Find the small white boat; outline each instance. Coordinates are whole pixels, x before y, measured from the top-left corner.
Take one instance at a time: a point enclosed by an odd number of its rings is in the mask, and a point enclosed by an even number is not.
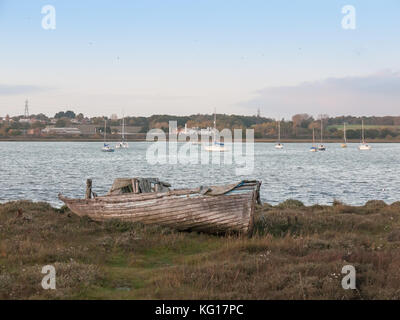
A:
[[[114,149],[107,144],[105,142],[104,145],[102,149],[103,152],[114,152]]]
[[[104,144],[102,150],[104,152],[114,152],[114,150],[110,145],[106,143],[106,133],[107,125],[106,127],[107,121],[108,120],[105,120],[104,131]]]
[[[276,149],[283,149],[283,145],[280,141],[280,121],[278,121],[278,141],[275,146]]]
[[[363,151],[367,150],[371,150],[371,146],[368,145],[365,141],[364,133],[364,129],[363,120],[362,121],[362,141],[358,148]]]
[[[309,151],[312,152],[317,152],[318,150],[318,149],[315,145],[315,130],[313,127],[313,142],[312,146]]]
[[[125,149],[129,148],[129,146],[127,142],[121,142],[116,145],[116,149]]]
[[[125,149],[129,148],[129,146],[127,142],[125,140],[125,123],[124,118],[123,116],[122,123],[122,141],[117,144],[116,147],[118,149]]]
[[[214,125],[213,132],[212,143],[210,144],[205,144],[204,146],[204,150],[211,152],[222,152],[229,151],[229,148],[228,148],[222,143],[216,140],[216,130],[217,132],[216,123],[216,110],[214,110]]]
[[[366,144],[362,144],[359,146],[359,150],[371,150],[371,146],[369,146],[369,145],[365,143]]]
[[[326,148],[323,144],[323,120],[321,116],[321,136],[320,145],[318,147],[318,151],[325,151],[326,149]]]
[[[215,152],[222,152],[229,151],[229,147],[228,149],[224,144],[225,143],[214,142],[210,145],[205,145],[204,148],[206,151]]]

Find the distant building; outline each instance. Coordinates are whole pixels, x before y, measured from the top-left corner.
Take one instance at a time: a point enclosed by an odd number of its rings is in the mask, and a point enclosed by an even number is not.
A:
[[[130,135],[134,135],[140,132],[142,128],[143,127],[137,126],[125,126],[125,135],[129,136]],[[112,132],[116,133],[117,134],[121,134],[122,132],[122,127],[120,126],[111,126],[110,128]]]
[[[41,129],[39,128],[34,128],[36,129],[31,129],[27,130],[26,134],[28,135],[35,136],[40,136],[41,134]]]
[[[70,127],[61,128],[51,127],[47,127],[41,131],[43,134],[64,135],[80,135],[82,134],[80,130],[78,128]]]
[[[119,119],[118,118],[117,114],[112,114],[111,116],[111,120],[115,121]]]
[[[38,122],[38,120],[33,118],[21,118],[20,120],[19,118],[19,123],[27,123],[32,124]]]
[[[196,127],[188,128],[186,123],[185,126],[183,129],[177,129],[172,131],[171,133],[174,134],[197,135],[203,135],[207,136],[208,135],[212,135],[214,129],[210,127],[204,128],[200,128]]]

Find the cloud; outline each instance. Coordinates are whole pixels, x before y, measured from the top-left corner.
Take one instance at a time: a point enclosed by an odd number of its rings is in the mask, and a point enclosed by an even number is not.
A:
[[[39,92],[43,91],[48,89],[48,88],[31,85],[8,85],[0,84],[0,95],[14,95],[27,94]]]
[[[310,82],[305,82],[296,86],[292,86],[270,87],[257,91],[255,98],[249,101],[240,103],[240,105],[255,108],[262,107],[264,115],[271,115],[277,117],[289,117],[294,114],[306,112],[315,115],[321,113],[332,115],[342,115],[346,114],[357,115],[400,115],[400,72],[384,71],[378,73],[365,76],[334,78],[328,78],[320,81]]]

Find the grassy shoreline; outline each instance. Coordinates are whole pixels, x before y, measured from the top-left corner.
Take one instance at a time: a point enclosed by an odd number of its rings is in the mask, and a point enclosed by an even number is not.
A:
[[[54,209],[49,204],[22,201],[0,204],[0,299],[400,299],[400,293],[400,202],[387,205],[381,201],[370,201],[363,206],[350,206],[337,202],[332,206],[305,206],[293,199],[276,206],[265,205],[257,207],[255,232],[252,238],[235,235],[218,236],[196,233],[179,232],[166,228],[123,222],[116,220],[102,223],[79,217],[65,209]],[[54,265],[57,272],[57,290],[43,290],[40,284],[42,279],[41,268],[49,264]],[[342,267],[348,264],[354,265],[357,271],[357,290],[345,290],[341,288]]]

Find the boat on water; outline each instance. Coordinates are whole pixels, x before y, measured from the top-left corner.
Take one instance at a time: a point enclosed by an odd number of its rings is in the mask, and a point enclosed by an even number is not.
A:
[[[309,151],[312,152],[317,152],[318,150],[318,149],[315,145],[315,130],[313,127],[313,141],[312,146]]]
[[[278,141],[275,145],[275,148],[278,149],[283,149],[283,145],[280,140],[281,140],[280,135],[281,137],[280,132],[280,121],[278,121]]]
[[[365,140],[364,128],[363,119],[362,121],[362,138],[361,136],[362,140],[361,143],[358,148],[360,148],[358,149],[364,151],[368,150],[371,150],[371,146],[367,144]]]
[[[120,142],[116,145],[116,149],[125,149],[129,148],[129,146],[127,142],[125,140],[125,119],[123,115],[122,122],[122,133],[121,142]]]
[[[347,144],[346,129],[346,124],[345,121],[343,125],[344,125],[343,131],[344,133],[344,141],[341,145],[342,148],[347,148]]]
[[[104,133],[104,143],[102,149],[103,152],[114,152],[114,148],[113,148],[108,144],[106,142],[106,133],[107,125],[107,121],[105,118]]]
[[[225,144],[219,141],[217,141],[216,132],[217,132],[216,121],[216,108],[214,111],[214,120],[212,136],[212,140],[211,144],[205,144],[204,147],[205,150],[211,152],[222,152],[229,151],[229,148],[225,146]]]
[[[214,141],[209,145],[205,145],[204,148],[206,151],[215,152],[222,152],[229,151],[229,150],[225,145],[224,143]]]
[[[118,149],[125,149],[129,148],[129,146],[127,142],[119,142],[116,146],[115,148]]]
[[[104,152],[114,152],[115,150],[108,144],[104,143],[102,150]]]
[[[321,116],[321,132],[320,145],[318,147],[318,151],[325,151],[326,149],[326,148],[323,143],[323,120]]]
[[[231,232],[251,234],[254,220],[254,213],[256,202],[260,203],[260,190],[261,182],[254,180],[244,180],[237,183],[226,185],[170,190],[164,183],[160,183],[157,179],[129,179],[117,179],[108,195],[82,199],[71,199],[59,194],[59,199],[65,203],[71,211],[80,216],[87,216],[95,220],[101,221],[115,219],[146,224],[156,224],[171,227],[181,231],[198,231],[217,234]]]

